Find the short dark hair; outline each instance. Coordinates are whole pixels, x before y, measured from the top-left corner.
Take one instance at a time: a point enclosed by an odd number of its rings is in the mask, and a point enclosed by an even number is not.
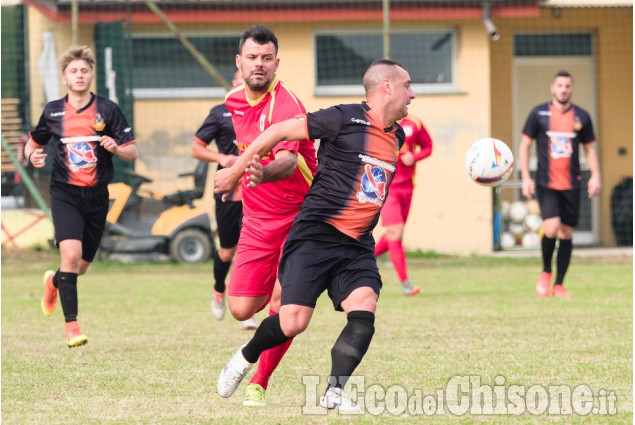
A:
[[[262,45],[268,44],[270,41],[274,44],[276,56],[278,51],[278,42],[277,38],[273,32],[269,28],[264,25],[260,24],[256,24],[244,32],[239,42],[239,48],[238,53],[241,54],[244,43],[249,39],[252,39],[259,44]]]
[[[559,77],[567,77],[571,79],[573,82],[573,78],[572,76],[568,71],[564,70],[561,70],[557,72],[554,77],[554,80]]]
[[[385,59],[378,59],[369,65],[367,69],[369,69],[374,66],[377,65],[398,66],[405,70],[407,69],[404,66],[397,62],[391,60]]]

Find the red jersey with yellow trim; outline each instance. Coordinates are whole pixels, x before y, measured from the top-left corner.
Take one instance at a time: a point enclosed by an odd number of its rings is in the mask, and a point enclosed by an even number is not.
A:
[[[276,152],[284,149],[297,154],[297,168],[290,177],[274,182],[261,184],[254,188],[246,188],[248,181],[242,177],[244,213],[262,217],[277,216],[284,214],[296,214],[313,180],[317,166],[314,142],[282,141],[260,159],[263,167],[274,160]],[[263,96],[253,101],[247,98],[244,83],[231,89],[226,97],[225,104],[232,116],[238,150],[242,154],[257,137],[271,125],[294,117],[306,112],[301,102],[276,76]]]
[[[432,152],[432,139],[420,119],[413,116],[408,116],[398,122],[404,131],[406,138],[404,143],[399,152],[399,160],[396,172],[391,186],[393,191],[399,188],[413,189],[413,180],[415,173],[415,168],[417,162],[430,156]],[[405,152],[411,152],[414,157],[414,164],[408,166],[403,163],[401,158]]]
[[[99,139],[103,134],[112,137],[120,147],[135,142],[134,134],[118,106],[113,102],[105,98],[92,94],[90,102],[84,107],[78,110],[74,109],[66,97],[48,103],[45,107],[38,124],[29,134],[32,141],[41,147],[53,140],[52,168],[51,179],[62,183],[86,187],[106,186],[112,179],[114,175],[112,158],[113,154],[100,146]]]
[[[349,104],[336,106],[307,114],[307,137],[313,139],[320,138],[320,146],[318,152],[319,165],[313,184],[306,197],[296,221],[320,221],[328,223],[343,233],[367,245],[372,249],[374,242],[371,233],[378,221],[381,208],[387,196],[389,187],[394,178],[399,150],[404,143],[405,135],[402,128],[396,123],[390,128],[384,128],[380,119],[364,101],[360,104]]]
[[[536,140],[536,147],[538,162],[536,177],[536,185],[557,190],[564,190],[579,189],[581,178],[579,159],[579,144],[594,143],[595,139],[592,122],[588,113],[575,105],[564,111],[550,103],[545,103],[535,107],[531,112],[522,131],[525,136]]]

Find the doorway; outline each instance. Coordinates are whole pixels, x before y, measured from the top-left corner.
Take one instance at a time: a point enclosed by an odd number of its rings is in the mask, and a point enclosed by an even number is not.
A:
[[[560,70],[568,70],[574,78],[575,90],[572,101],[590,113],[596,137],[600,139],[597,126],[596,111],[595,64],[592,45],[593,36],[589,33],[539,34],[514,34],[514,57],[512,62],[513,132],[514,151],[518,152],[522,128],[531,109],[538,104],[550,101],[551,97],[549,89],[555,74]],[[597,197],[590,201],[586,195],[586,187],[590,174],[583,149],[580,149],[580,163],[582,175],[582,181],[579,224],[574,233],[573,243],[580,245],[590,245],[598,242],[599,224],[598,216],[599,210],[599,201]],[[534,142],[530,151],[530,170],[535,173],[537,162]],[[521,172],[518,167],[518,177]],[[598,148],[598,156],[601,154]],[[522,196],[519,192],[518,197]]]

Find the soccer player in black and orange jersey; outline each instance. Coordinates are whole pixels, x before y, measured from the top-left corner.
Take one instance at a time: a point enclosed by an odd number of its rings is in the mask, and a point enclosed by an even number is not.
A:
[[[522,192],[525,197],[530,198],[536,193],[540,206],[543,223],[544,234],[541,243],[543,267],[536,286],[537,293],[541,297],[552,296],[570,298],[572,294],[563,287],[563,280],[571,259],[573,229],[577,224],[579,215],[581,174],[578,154],[580,145],[583,147],[591,174],[588,184],[587,195],[590,200],[599,194],[601,187],[599,164],[595,148],[596,141],[590,116],[585,110],[570,102],[574,89],[573,79],[568,71],[560,71],[556,75],[550,88],[552,97],[551,102],[538,105],[531,111],[522,131],[519,153],[519,159],[521,167]],[[538,165],[536,173],[536,183],[532,180],[529,169],[529,149],[533,139],[536,140]],[[552,257],[555,249],[556,239],[560,241],[556,260],[557,272],[552,290]]]
[[[249,187],[256,187],[260,181],[261,171],[259,156],[265,154],[280,140],[303,140],[320,139],[318,170],[284,246],[279,272],[282,289],[280,313],[263,320],[253,338],[235,354],[219,376],[217,388],[221,396],[230,397],[263,351],[284,343],[307,328],[318,298],[326,289],[335,309],[347,313],[347,323],[331,350],[332,366],[327,392],[320,400],[320,406],[331,409],[337,407],[342,411],[359,411],[359,407],[344,396],[342,390],[366,352],[373,336],[376,305],[382,284],[374,256],[374,240],[371,233],[377,222],[397,165],[398,153],[405,140],[404,130],[395,122],[408,115],[408,105],[414,96],[408,71],[396,62],[380,60],[370,65],[363,78],[366,100],[360,104],[341,105],[307,114],[273,125],[255,140],[236,163],[216,176],[216,192],[230,192],[244,173],[248,173]]]
[[[215,210],[220,246],[214,254],[213,268],[214,284],[211,306],[212,315],[218,320],[222,320],[225,314],[226,284],[225,280],[229,272],[232,260],[236,252],[236,248],[240,234],[243,211],[241,199],[228,199],[224,202],[221,195],[215,194]],[[224,103],[212,108],[203,123],[194,136],[191,148],[191,156],[201,161],[218,163],[218,170],[232,166],[239,154],[231,114]],[[242,330],[253,330],[257,328],[257,321],[253,317],[242,322]],[[232,88],[244,82],[241,70],[236,70],[232,82]],[[215,141],[218,151],[214,152],[208,148],[212,141]]]
[[[91,50],[85,46],[72,46],[58,59],[62,72],[62,82],[66,85],[68,93],[66,97],[50,102],[46,105],[36,128],[30,132],[29,140],[25,147],[25,155],[35,168],[43,168],[48,157],[42,147],[52,141],[53,150],[50,192],[55,239],[60,249],[61,263],[57,272],[49,271],[44,274],[45,287],[41,305],[44,315],[50,316],[56,307],[58,291],[65,319],[67,346],[73,347],[85,344],[88,338],[80,331],[77,319],[78,309],[77,278],[86,272],[96,254],[105,226],[109,203],[107,186],[114,174],[112,155],[127,161],[134,161],[137,157],[134,134],[121,111],[115,103],[90,92],[95,60]]]

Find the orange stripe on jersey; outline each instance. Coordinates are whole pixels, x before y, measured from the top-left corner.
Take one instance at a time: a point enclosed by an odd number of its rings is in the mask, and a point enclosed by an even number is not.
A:
[[[63,133],[67,141],[61,140],[64,145],[67,165],[69,171],[69,178],[68,183],[72,185],[94,187],[97,183],[97,159],[96,150],[100,143],[93,140],[98,137],[96,127],[103,128],[101,116],[96,110],[96,102],[93,102],[90,106],[83,110],[77,111],[67,101],[63,123]]]
[[[575,136],[574,129],[574,108],[572,107],[564,112],[550,104],[551,115],[550,120],[550,130],[549,137],[550,141],[549,154],[549,187],[556,190],[569,190],[572,188],[571,183],[571,166],[572,140]]]

